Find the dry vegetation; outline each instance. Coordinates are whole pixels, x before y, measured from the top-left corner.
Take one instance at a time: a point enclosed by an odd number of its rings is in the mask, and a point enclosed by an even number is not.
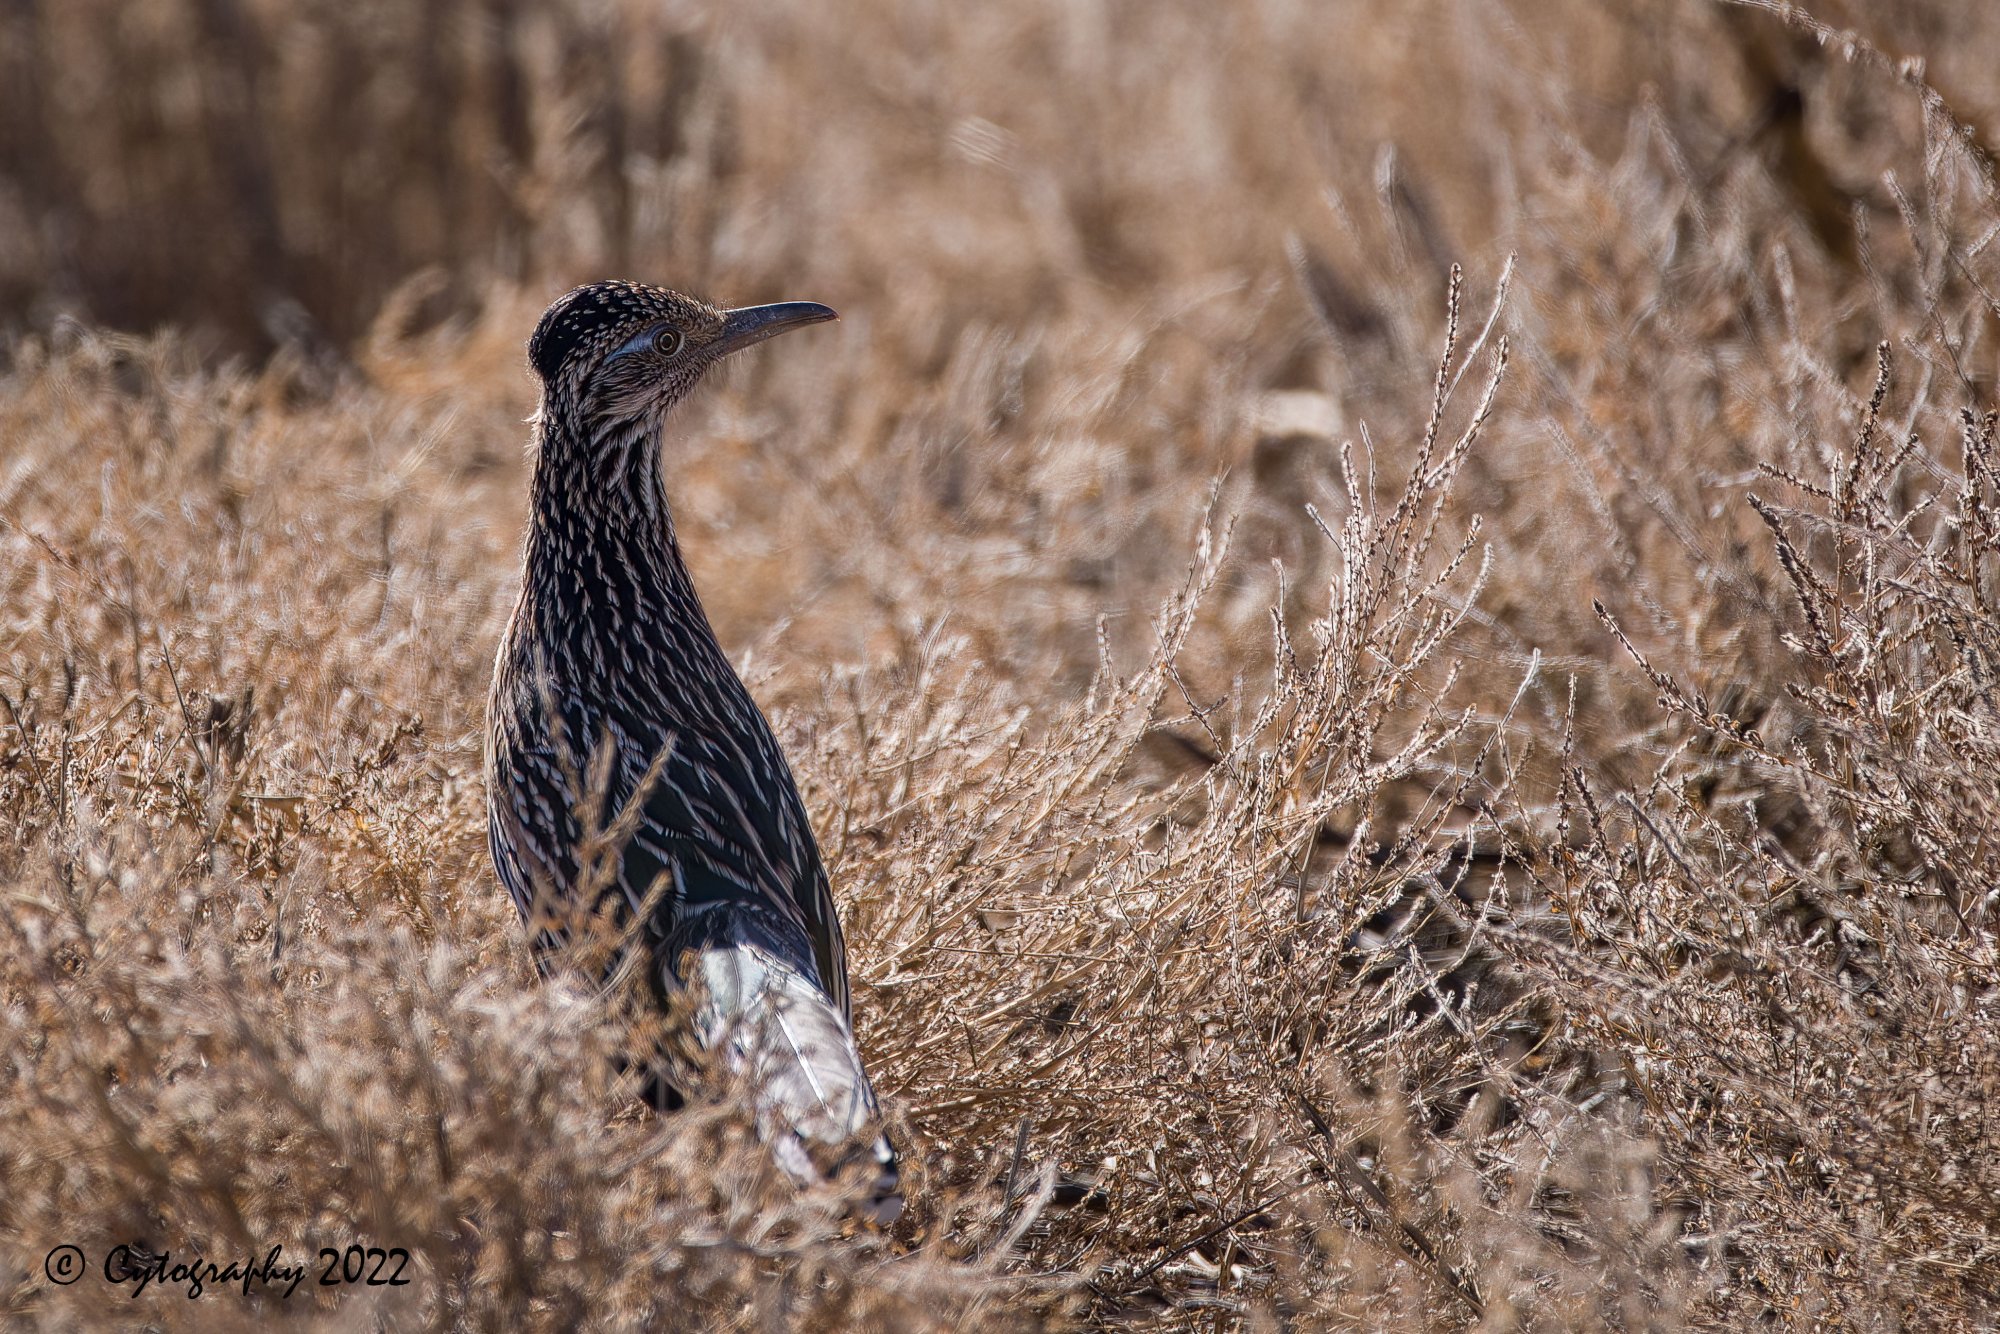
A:
[[[19,1327],[636,1328],[1978,1328],[2000,1311],[2000,356],[1997,11],[1974,3],[1824,4],[1817,20],[1693,0],[985,4],[462,0],[24,0],[0,23],[0,811],[0,1312]],[[519,345],[544,300],[572,281],[616,273],[741,301],[809,296],[846,313],[839,330],[760,350],[681,416],[668,482],[711,610],[793,753],[843,898],[862,1038],[912,1157],[913,1207],[889,1236],[854,1229],[836,1192],[795,1195],[724,1108],[648,1117],[610,1061],[625,1020],[570,988],[539,985],[485,858],[478,732],[491,651],[513,592],[530,392]],[[272,1295],[50,1284],[42,1257],[56,1243],[234,1256],[350,1243],[409,1247],[414,1284]]]

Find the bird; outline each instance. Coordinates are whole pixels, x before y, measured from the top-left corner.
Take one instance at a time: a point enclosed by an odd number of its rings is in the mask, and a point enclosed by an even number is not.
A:
[[[547,308],[527,343],[528,359],[539,382],[521,590],[499,646],[486,715],[488,847],[499,878],[522,916],[545,972],[584,919],[607,914],[619,928],[618,967],[638,966],[658,1002],[693,991],[692,1035],[750,1090],[756,1130],[785,1170],[803,1183],[861,1169],[868,1192],[862,1213],[886,1225],[902,1211],[899,1163],[854,1038],[843,936],[827,873],[799,789],[772,729],[716,637],[684,560],[664,488],[662,444],[667,416],[719,360],[777,335],[838,317],[828,306],[800,301],[726,309],[654,285],[610,280],[574,288]],[[655,1079],[648,1098],[661,1109],[679,1104],[680,1092]]]

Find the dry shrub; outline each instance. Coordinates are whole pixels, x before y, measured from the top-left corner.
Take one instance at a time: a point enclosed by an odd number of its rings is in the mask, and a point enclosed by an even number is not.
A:
[[[225,1326],[271,1318],[408,1327],[980,1328],[1122,1322],[1202,1328],[1970,1327],[2000,1303],[1995,1130],[1996,655],[1995,188],[1979,141],[2000,92],[1974,54],[2000,34],[1985,10],[1923,5],[1812,20],[1699,4],[1014,4],[946,16],[921,3],[317,5],[16,5],[0,85],[0,298],[16,336],[0,379],[0,1026],[0,1303],[21,1326]],[[861,1038],[911,1155],[911,1212],[889,1236],[854,1227],[838,1189],[795,1193],[724,1103],[651,1118],[612,1059],[645,1020],[535,975],[484,855],[478,709],[519,560],[523,329],[561,283],[617,269],[735,299],[810,295],[843,308],[845,332],[760,352],[674,422],[668,485],[710,609],[795,757],[847,920]],[[261,1297],[48,1283],[41,1259],[56,1243],[234,1256],[353,1243],[409,1248],[413,1285]]]
[[[1685,731],[1644,790],[1607,794],[1580,765],[1565,775],[1557,831],[1533,877],[1569,928],[1561,949],[1510,940],[1509,954],[1562,990],[1590,985],[1598,994],[1580,1035],[1624,1048],[1633,1093],[1644,1100],[1663,1154],[1680,1164],[1682,1204],[1699,1221],[1682,1241],[1745,1290],[1833,1322],[1912,1291],[1957,1292],[1972,1307],[1993,1298],[2000,1175],[1982,1149],[2000,1130],[1992,1096],[2000,1055],[1991,1035],[1994,892],[2000,861],[1993,655],[2000,646],[1994,416],[1965,411],[1953,458],[1915,431],[1886,435],[1882,415],[1891,369],[1885,346],[1876,387],[1846,450],[1827,449],[1819,478],[1767,470],[1802,506],[1747,499],[1767,526],[1788,587],[1783,665],[1754,729],[1652,664],[1599,609]],[[1606,952],[1628,968],[1605,971]]]

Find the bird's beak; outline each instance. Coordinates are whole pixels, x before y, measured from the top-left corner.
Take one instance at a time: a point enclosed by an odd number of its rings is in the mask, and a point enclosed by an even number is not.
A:
[[[717,356],[735,352],[797,327],[837,319],[837,313],[828,307],[814,302],[787,302],[726,310],[722,333],[713,346]]]

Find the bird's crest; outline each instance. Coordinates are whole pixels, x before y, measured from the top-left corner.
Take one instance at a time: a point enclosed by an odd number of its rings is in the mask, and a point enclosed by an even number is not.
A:
[[[529,360],[545,383],[553,383],[573,354],[611,339],[636,324],[665,319],[694,323],[716,314],[691,299],[669,290],[629,281],[603,281],[575,288],[548,308],[528,341]]]

